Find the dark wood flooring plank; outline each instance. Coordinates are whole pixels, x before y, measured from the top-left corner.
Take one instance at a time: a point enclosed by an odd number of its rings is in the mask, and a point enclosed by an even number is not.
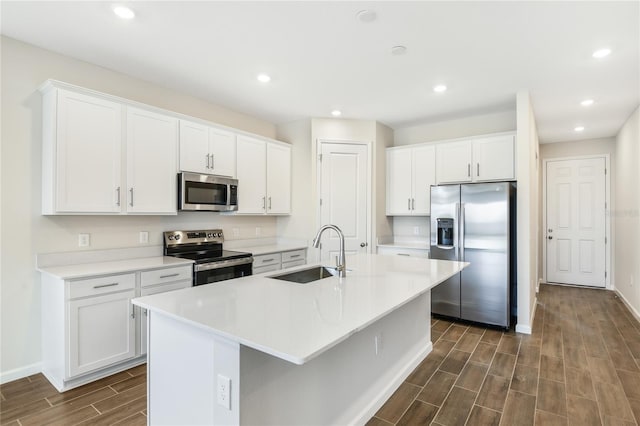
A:
[[[538,346],[527,345],[523,344],[520,348],[517,358],[517,364],[526,365],[531,366],[538,367],[540,362],[540,347]]]
[[[147,405],[147,401],[146,396],[144,396],[119,407],[101,415],[96,418],[86,422],[83,424],[89,425],[89,424],[97,426],[107,426],[116,423],[129,417],[145,409]]]
[[[493,358],[495,352],[498,346],[489,343],[479,342],[469,361],[484,364],[490,364]]]
[[[627,399],[621,385],[616,385],[600,382],[595,382],[594,384],[597,400],[602,414],[617,417],[626,420],[633,420],[634,418]]]
[[[530,394],[535,396],[537,393],[537,389],[539,372],[538,368],[525,365],[516,365],[511,382],[511,389],[524,393]]]
[[[564,363],[562,358],[558,358],[545,355],[541,355],[540,366],[540,377],[556,381],[563,382],[565,381]]]
[[[490,368],[489,373],[493,375],[507,378],[511,378],[516,359],[516,355],[511,355],[509,354],[496,352]]]
[[[54,406],[87,394],[94,391],[122,381],[131,378],[131,376],[127,371],[123,371],[91,383],[70,390],[62,393],[58,393],[46,399]]]
[[[422,361],[407,378],[405,381],[408,383],[416,385],[422,387],[432,376],[435,373],[442,362],[443,359],[441,357],[431,356],[431,353],[427,358]]]
[[[536,397],[531,395],[526,394],[511,390],[508,394],[503,413],[501,424],[506,425],[534,425],[536,403]]]
[[[422,391],[418,394],[417,398],[421,401],[440,407],[459,376],[441,371],[437,371],[427,383]]]
[[[94,403],[115,395],[114,391],[106,386],[102,388],[50,408],[33,415],[28,416],[20,419],[22,426],[35,425],[40,425],[66,418],[79,409],[89,406]],[[98,413],[92,406],[91,409]]]
[[[535,426],[565,426],[569,423],[567,417],[558,416],[558,415],[539,410],[536,410],[535,419]]]
[[[146,372],[145,374],[134,376],[119,382],[110,385],[110,387],[119,393],[137,386],[141,384],[146,384],[147,380]]]
[[[636,399],[640,399],[640,374],[621,370],[617,370],[618,376],[622,384],[625,393],[628,398]]]
[[[127,370],[127,373],[131,374],[132,376],[136,376],[147,373],[147,364],[145,363]]]
[[[141,397],[146,396],[146,384],[141,384],[98,402],[94,403],[93,405],[101,414],[138,399]]]
[[[406,412],[398,422],[397,425],[407,426],[418,425],[428,425],[433,419],[438,411],[438,407],[417,400],[414,401]]]
[[[497,351],[503,353],[507,353],[513,355],[517,355],[519,350],[520,342],[520,338],[517,336],[503,335],[498,345]]]
[[[33,414],[49,409],[51,406],[47,401],[43,399],[32,401],[17,406],[10,409],[4,409],[4,401],[1,408],[0,417],[0,423],[3,424],[6,422],[10,422],[27,416]]]
[[[435,419],[436,422],[447,426],[451,426],[464,425],[477,397],[477,393],[455,386],[454,386],[449,395],[443,404]]]
[[[459,339],[455,347],[455,349],[466,352],[473,353],[477,345],[481,338],[481,335],[467,332]]]
[[[619,383],[618,377],[614,366],[612,362],[608,359],[597,358],[588,356],[588,364],[590,368],[590,372],[594,381],[615,384]]]
[[[479,393],[476,403],[478,405],[498,411],[502,411],[507,397],[510,383],[510,379],[502,377],[494,376],[489,374],[485,379],[485,381]]]
[[[463,336],[467,329],[467,327],[465,327],[458,325],[452,325],[452,326],[448,328],[446,332],[445,331],[441,338],[444,340],[448,340],[451,341],[456,342]]]
[[[538,409],[562,416],[567,416],[566,401],[566,392],[564,383],[562,383],[540,378],[538,385],[538,396],[537,407]]]
[[[367,422],[365,426],[388,426],[393,425],[393,424],[384,420],[374,416]]]
[[[591,375],[588,370],[578,370],[580,369],[566,368],[566,391],[568,395],[573,395],[589,399],[595,401],[596,398],[591,377]]]
[[[454,349],[448,355],[444,360],[440,366],[440,370],[448,372],[454,374],[459,374],[471,355],[470,353],[461,351]]]
[[[583,346],[577,347],[570,347],[564,346],[564,357],[565,367],[568,367],[578,369],[588,369],[588,363],[585,350]]]
[[[75,425],[87,420],[92,420],[96,418],[99,414],[92,406],[87,406],[78,409],[70,413],[65,415],[61,418],[49,420],[45,423],[48,426],[62,426]],[[94,424],[93,422],[90,424]],[[26,423],[22,423],[23,425]]]
[[[601,425],[601,421],[597,403],[592,400],[583,398],[573,395],[568,395],[567,400],[569,426],[597,426]]]
[[[431,328],[436,331],[442,333],[446,332],[447,330],[453,323],[449,321],[445,320],[438,320],[437,322],[433,324]]]
[[[479,364],[468,362],[465,366],[460,374],[458,379],[455,385],[463,388],[477,392],[481,387],[488,370],[488,365]]]
[[[483,335],[481,339],[482,342],[498,345],[499,343],[503,333],[499,331],[490,329],[487,329],[485,333]]]
[[[500,422],[501,417],[501,413],[497,411],[491,410],[487,408],[476,405],[473,408],[466,425],[498,426]]]
[[[629,402],[636,421],[639,425],[640,423],[640,400],[630,399],[628,399]]]
[[[385,403],[375,415],[375,416],[392,423],[396,423],[408,408],[416,396],[421,390],[421,388],[417,386],[404,382]]]
[[[146,426],[147,424],[147,417],[141,413],[138,413],[134,415],[114,424],[115,425],[138,426]]]

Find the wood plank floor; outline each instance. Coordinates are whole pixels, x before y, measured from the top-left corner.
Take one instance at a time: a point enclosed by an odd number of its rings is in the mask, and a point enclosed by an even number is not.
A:
[[[612,291],[546,285],[541,285],[532,335],[520,335],[436,319],[432,320],[432,338],[434,349],[366,425],[371,426],[406,425],[634,425],[640,424],[640,324]]]
[[[432,320],[433,352],[422,362],[369,422],[369,426],[408,425],[637,425],[640,421],[640,325],[613,292],[598,290],[542,285],[532,335],[520,335],[440,320]],[[64,393],[58,393],[41,374],[0,385],[0,425],[112,425],[146,425],[146,364],[129,370]]]

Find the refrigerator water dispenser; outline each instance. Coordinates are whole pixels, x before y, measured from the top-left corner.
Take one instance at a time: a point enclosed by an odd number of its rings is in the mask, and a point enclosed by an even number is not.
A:
[[[437,218],[437,246],[448,246],[452,247],[454,245],[453,240],[453,226],[454,222],[453,218]]]

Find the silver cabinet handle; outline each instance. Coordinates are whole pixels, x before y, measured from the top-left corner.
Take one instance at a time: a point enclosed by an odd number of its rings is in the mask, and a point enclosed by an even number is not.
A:
[[[161,274],[160,279],[168,278],[173,277],[179,276],[179,273],[172,273],[174,274],[162,275]]]
[[[290,258],[296,258],[302,256],[299,254],[295,255],[291,255]]]
[[[117,197],[116,205],[119,206],[121,205],[121,200],[120,202],[121,194],[121,189],[119,185],[116,189]]]
[[[272,208],[272,197],[270,197],[272,196],[268,197],[268,210],[271,210]]]
[[[262,197],[263,210],[266,210],[266,197]]]
[[[414,210],[415,210],[415,200],[413,197],[411,200],[412,205],[411,209]]]
[[[211,163],[211,168],[212,170],[215,169],[214,154],[212,154],[210,155]]]
[[[210,154],[206,154],[206,168],[209,169],[210,167]]]
[[[276,259],[272,258],[268,258],[270,259],[264,259],[263,258],[262,263],[274,261]]]
[[[408,210],[411,210],[411,198],[408,198]]]
[[[477,177],[479,177],[479,163],[475,164],[477,165]]]
[[[397,255],[402,256],[410,257],[410,254],[402,253],[397,253]]]
[[[135,305],[132,304],[131,317],[133,319],[135,319]]]
[[[470,172],[471,168],[471,164],[469,163],[468,163],[468,177],[471,177],[471,170]]]
[[[128,205],[133,206],[134,204],[134,189],[132,188],[131,187],[129,191],[130,193],[130,204]]]
[[[145,316],[148,316],[148,310],[146,309],[143,310]]]
[[[117,282],[113,282],[115,283],[112,283],[100,285],[93,286],[94,289],[96,289],[108,287],[116,286],[120,283]]]

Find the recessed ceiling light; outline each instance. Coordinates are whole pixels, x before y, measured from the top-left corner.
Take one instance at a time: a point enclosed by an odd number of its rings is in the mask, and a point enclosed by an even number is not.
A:
[[[269,75],[262,73],[257,76],[257,80],[261,82],[266,83],[271,81],[271,77]]]
[[[341,114],[342,114],[340,110],[333,110],[332,112],[331,110],[331,115],[335,117],[341,116]]]
[[[603,58],[607,56],[611,53],[611,50],[607,48],[605,48],[597,50],[591,55],[595,58],[599,59]]]
[[[129,20],[134,18],[135,17],[135,13],[130,8],[123,6],[116,6],[113,8],[113,12],[119,17],[123,19]]]
[[[575,133],[576,132],[580,132],[584,131],[585,127],[583,126],[578,126],[574,128]]]
[[[433,87],[433,91],[437,93],[441,93],[446,91],[448,86],[441,84]]]
[[[594,100],[592,99],[586,99],[581,102],[581,105],[587,107],[587,106],[591,106],[594,102]]]
[[[370,23],[376,20],[377,16],[376,12],[372,10],[362,10],[358,12],[357,12],[356,16],[359,21],[365,23]]]
[[[399,45],[391,47],[391,51],[392,55],[396,56],[403,55],[405,54],[407,50],[406,46]]]

